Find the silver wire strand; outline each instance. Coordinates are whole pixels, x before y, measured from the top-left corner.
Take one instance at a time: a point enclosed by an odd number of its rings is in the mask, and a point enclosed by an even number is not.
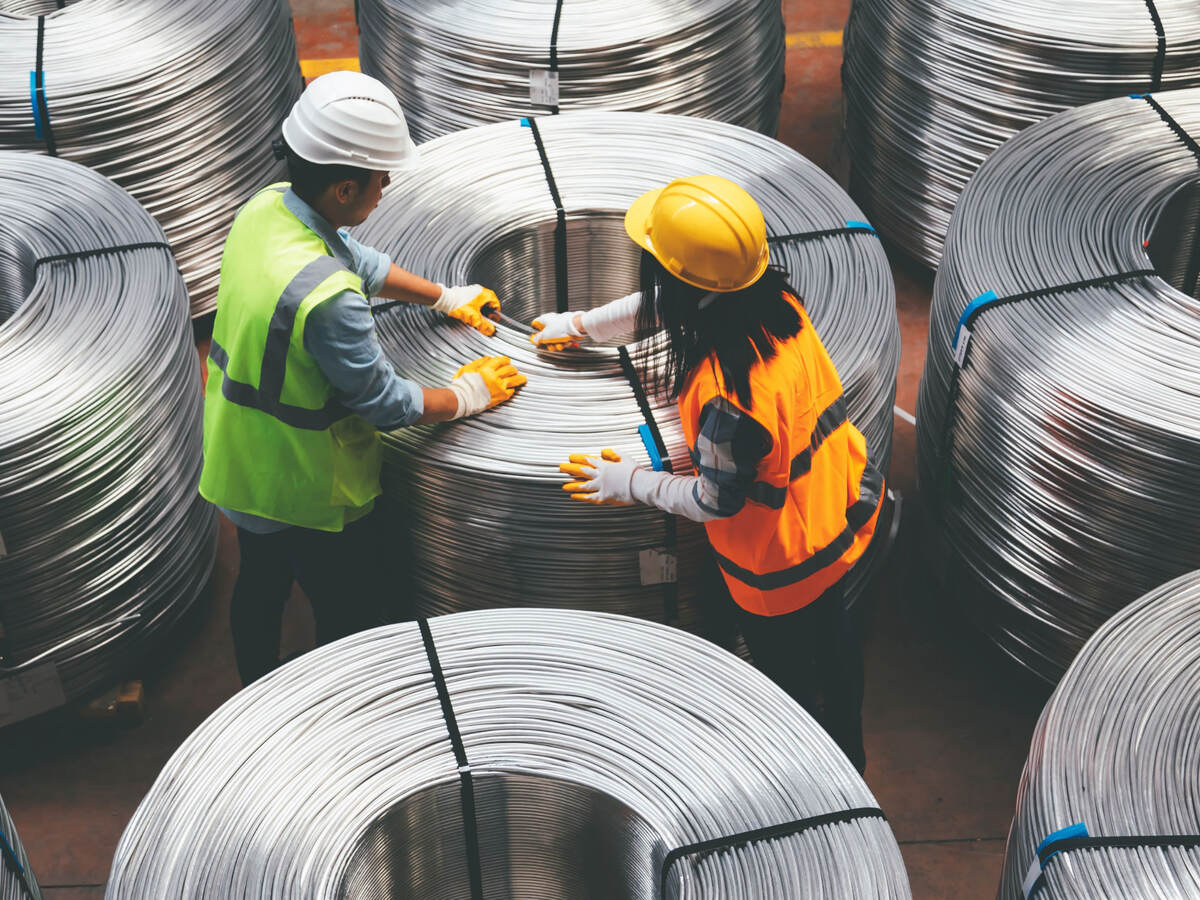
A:
[[[1085,645],[1044,708],[1033,737],[1018,793],[1016,810],[1009,837],[998,900],[1025,900],[1021,885],[1039,843],[1055,831],[1082,821],[1090,836],[1194,835],[1200,833],[1200,810],[1194,776],[1200,769],[1200,737],[1195,726],[1200,716],[1200,573],[1193,572],[1151,591],[1115,615]],[[1186,899],[1200,895],[1200,849],[1102,848],[1065,852],[1044,867],[1046,881],[1035,900],[1075,900],[1086,897]]]
[[[932,299],[928,349],[917,409],[918,473],[937,523],[930,536],[946,544],[933,554],[967,575],[959,602],[978,627],[1019,663],[1053,684],[1094,630],[1138,595],[1200,565],[1200,518],[1193,500],[1200,492],[1200,303],[1183,290],[1188,262],[1200,264],[1195,225],[1200,215],[1200,161],[1143,98],[1121,98],[1061,113],[1028,129],[994,153],[967,186],[956,212]],[[952,344],[960,316],[972,299],[991,289],[1001,297],[1145,268],[1161,273],[1102,286],[1056,293],[984,311],[974,325],[953,406],[947,401],[955,365]],[[1200,134],[1200,89],[1156,94],[1163,108],[1190,134]]]
[[[878,806],[867,787],[825,732],[770,680],[719,647],[675,629],[624,617],[564,610],[493,610],[433,619],[430,624],[474,786],[485,897],[533,900],[658,897],[658,867],[669,850],[687,844],[827,813]],[[407,623],[364,632],[311,652],[233,696],[188,738],[165,766],[125,830],[115,855],[106,898],[469,897],[458,768],[418,627]],[[899,848],[885,820],[864,818],[683,860],[672,866],[666,897],[676,900],[791,900],[798,897],[881,900],[911,896]]]
[[[128,672],[194,602],[209,575],[215,554],[215,512],[196,491],[201,463],[201,390],[183,280],[169,252],[160,246],[39,264],[42,257],[165,239],[161,227],[126,193],[109,180],[74,163],[31,154],[0,151],[0,455],[0,622],[4,629],[0,680],[51,663],[68,700],[110,685]]]
[[[280,178],[283,168],[273,157],[271,142],[303,86],[287,0],[85,0],[56,10],[56,4],[0,0],[0,149],[46,152],[46,143],[35,135],[29,78],[36,65],[37,15],[45,14],[43,71],[50,123],[58,155],[97,170],[127,189],[166,230],[187,283],[194,317],[214,309],[223,241],[237,209],[260,187]]]
[[[784,25],[779,0],[573,0],[563,3],[557,45],[560,110],[607,109],[690,115],[727,122],[774,135],[777,129],[784,76]],[[361,68],[390,86],[399,98],[415,140],[420,142],[469,127],[551,112],[551,105],[531,102],[531,72],[548,73],[556,3],[543,0],[359,0]]]
[[[0,900],[42,900],[43,896],[31,869],[27,854],[16,831],[15,825],[1,797],[0,800],[0,829],[24,871],[23,875],[12,872],[4,862],[0,860]]]
[[[529,341],[529,328],[500,323],[492,339],[425,309],[410,307],[380,312],[375,323],[385,352],[400,374],[426,385],[445,385],[461,365],[482,355],[508,355],[529,380],[513,400],[481,416],[440,426],[400,429],[385,436],[384,491],[402,504],[415,549],[412,565],[420,608],[428,615],[491,606],[569,606],[671,621],[661,585],[642,583],[638,552],[665,544],[664,516],[650,507],[599,507],[568,500],[557,466],[571,454],[613,448],[647,466],[651,461],[637,431],[644,421],[613,347],[591,347],[564,354],[539,353]],[[567,213],[567,257],[570,309],[587,309],[636,290],[640,250],[623,231],[624,210],[638,195],[684,174],[713,173],[742,183],[763,208],[769,233],[782,235],[841,227],[862,215],[831,178],[784,144],[745,129],[711,121],[653,114],[586,112],[539,119],[546,149]],[[554,207],[530,129],[513,121],[456,133],[422,145],[420,169],[396,179],[357,236],[406,267],[446,284],[482,283],[496,289],[510,318],[524,324],[555,308]],[[891,445],[894,391],[900,348],[893,282],[884,252],[873,234],[841,234],[819,240],[772,245],[772,259],[786,267],[841,375],[851,418],[865,434],[873,457],[886,471]],[[701,527],[679,520],[679,624],[714,636],[725,627],[697,604],[697,578],[707,543]],[[675,403],[658,394],[649,399],[676,472],[692,471]],[[653,372],[662,365],[662,347],[649,340],[630,345],[634,363]],[[853,569],[850,593],[857,597],[872,571],[870,559]]]
[[[1146,0],[952,0],[854,0],[844,35],[845,137],[851,163],[851,192],[886,238],[925,266],[937,268],[955,203],[973,173],[995,149],[1022,129],[1062,109],[1135,93],[1200,86],[1200,5],[1193,0],[1155,0],[1166,38],[1161,87],[1152,85],[1159,38]]]

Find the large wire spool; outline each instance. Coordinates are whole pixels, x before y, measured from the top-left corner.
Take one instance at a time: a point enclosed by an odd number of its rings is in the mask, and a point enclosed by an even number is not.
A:
[[[201,390],[184,284],[156,222],[114,183],[74,163],[30,154],[0,152],[0,455],[0,627],[0,688],[13,696],[37,685],[59,684],[59,702],[116,683],[192,604],[207,579],[215,553],[215,512],[196,492],[201,462]],[[87,251],[146,243],[160,245],[105,253]],[[23,713],[13,702],[0,723]],[[46,258],[82,252],[85,256],[54,261]]]
[[[707,898],[765,900],[801,897],[904,898],[911,896],[899,850],[888,824],[876,814],[682,859],[670,867],[666,893],[659,895],[660,870],[670,849],[845,810],[877,811],[875,798],[831,739],[782,690],[736,657],[682,631],[623,617],[559,610],[494,610],[434,619],[429,626],[473,791],[483,893],[488,898]],[[284,666],[231,698],[189,737],[166,765],[125,830],[116,852],[106,895],[111,900],[147,897],[471,897],[459,765],[418,625],[406,623],[355,634]]]
[[[425,385],[446,384],[461,364],[482,355],[508,355],[530,380],[512,401],[482,416],[441,426],[401,429],[386,436],[384,491],[401,501],[415,549],[412,567],[423,612],[435,614],[488,606],[567,606],[640,616],[711,632],[696,601],[696,577],[707,542],[700,527],[678,521],[678,598],[665,597],[662,585],[643,583],[638,554],[671,541],[663,514],[647,507],[597,507],[567,500],[557,466],[571,454],[611,447],[652,464],[637,430],[645,421],[613,346],[558,355],[538,353],[521,325],[556,307],[555,208],[531,129],[512,121],[450,135],[422,145],[419,169],[394,181],[358,238],[391,254],[398,263],[447,284],[482,283],[498,291],[510,320],[491,339],[419,307],[394,308],[375,317],[380,340],[398,372]],[[682,174],[713,173],[742,183],[763,208],[770,234],[783,235],[837,228],[861,214],[830,177],[785,145],[745,129],[705,120],[650,114],[588,112],[538,120],[546,154],[566,211],[566,267],[570,309],[587,309],[636,289],[641,250],[623,232],[624,211],[637,196]],[[843,380],[850,418],[865,433],[872,458],[887,472],[900,345],[891,270],[874,234],[855,232],[773,244],[771,258],[788,269]],[[675,403],[654,394],[648,400],[677,473],[692,468]],[[653,370],[662,363],[662,346],[650,339],[630,346],[636,368]],[[872,570],[869,561],[852,570],[856,595]]]
[[[784,26],[779,0],[582,0],[555,4],[554,0],[505,0],[484,4],[463,0],[359,0],[358,8],[362,70],[384,81],[399,97],[415,140],[420,142],[466,128],[561,110],[608,109],[690,115],[727,122],[774,135],[777,129],[784,76]],[[540,79],[556,78],[558,98],[540,92]]]
[[[1188,898],[1200,892],[1200,846],[1152,848],[1146,836],[1200,835],[1200,810],[1195,797],[1194,774],[1200,767],[1200,743],[1195,726],[1200,712],[1200,574],[1193,572],[1154,590],[1119,612],[1087,642],[1041,713],[1021,781],[999,895],[1000,900],[1025,900],[1022,883],[1034,859],[1034,849],[1053,833],[1081,822],[1091,837],[1132,837],[1134,846],[1126,848],[1107,846],[1063,852],[1044,865],[1044,881],[1035,895],[1039,900],[1076,900],[1087,897]]]
[[[994,154],[969,183],[955,216],[933,294],[928,349],[918,404],[918,467],[923,492],[931,499],[944,552],[967,577],[959,601],[986,634],[1025,667],[1051,682],[1060,676],[1089,635],[1118,610],[1148,590],[1200,564],[1200,420],[1200,306],[1194,298],[1200,257],[1195,225],[1200,214],[1200,146],[1193,152],[1145,98],[1123,98],[1063,112],[1017,136]],[[990,289],[999,299],[1124,273],[1112,283],[1054,291],[1031,299],[982,307],[962,345],[968,355],[961,369],[954,361],[957,326],[969,304]],[[1153,99],[1181,129],[1200,135],[1200,89],[1159,94]]]
[[[15,826],[2,798],[0,798],[0,900],[42,900],[42,894],[31,870],[27,854],[16,831]]]
[[[1052,3],[1033,0],[854,0],[846,29],[844,54],[845,136],[852,168],[852,192],[885,238],[928,267],[938,267],[951,216],[962,189],[987,156],[1021,129],[1064,109],[1128,94],[1200,86],[1200,6],[1192,0],[1072,0]]]
[[[187,282],[193,316],[215,308],[220,257],[226,233],[237,209],[260,187],[277,179],[282,170],[271,151],[271,141],[302,87],[288,4],[283,0],[83,0],[67,3],[0,0],[0,149],[51,152],[99,171],[129,191],[163,225]],[[49,127],[36,130],[30,78],[40,62]],[[39,48],[39,15],[44,15],[41,54]]]

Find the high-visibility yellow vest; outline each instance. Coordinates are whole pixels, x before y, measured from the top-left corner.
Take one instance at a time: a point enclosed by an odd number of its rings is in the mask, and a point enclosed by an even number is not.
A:
[[[786,614],[809,604],[840,579],[863,554],[873,535],[884,491],[883,477],[868,459],[864,436],[848,421],[840,378],[803,307],[793,300],[804,322],[799,333],[777,347],[776,355],[751,367],[752,409],[741,406],[732,390],[726,390],[717,364],[706,361],[690,374],[678,401],[688,447],[696,447],[700,415],[705,403],[721,395],[760,424],[773,439],[769,452],[760,462],[744,507],[731,516],[704,523],[710,542],[733,599],[747,611],[766,616]]]
[[[283,203],[287,184],[278,184],[257,193],[237,215],[224,246],[217,306],[209,355],[204,415],[204,461],[199,493],[218,506],[303,527],[335,532],[369,512],[380,490],[381,444],[376,428],[338,404],[332,386],[303,344],[307,316],[321,304],[346,290],[364,292],[361,279],[333,257],[321,238],[295,217]]]

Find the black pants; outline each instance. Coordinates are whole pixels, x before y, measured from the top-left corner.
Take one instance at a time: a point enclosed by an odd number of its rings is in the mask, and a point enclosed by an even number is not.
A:
[[[736,611],[736,622],[757,667],[805,708],[830,735],[861,774],[865,768],[861,713],[864,691],[863,663],[858,638],[846,608],[842,583],[835,584],[809,605],[790,613],[777,616],[758,616],[736,606],[714,561],[706,574],[705,581],[714,581],[720,591]]]
[[[299,583],[312,604],[318,646],[384,623],[382,601],[389,591],[387,557],[378,526],[379,512],[373,512],[336,533],[293,527],[271,534],[255,534],[239,528],[240,567],[231,602],[231,625],[238,671],[245,686],[278,667],[283,612],[294,581]]]

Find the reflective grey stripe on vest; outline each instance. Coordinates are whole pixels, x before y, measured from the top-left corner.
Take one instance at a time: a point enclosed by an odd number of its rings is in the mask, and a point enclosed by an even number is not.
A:
[[[829,436],[847,421],[847,410],[843,395],[839,395],[818,417],[813,430],[809,446],[806,447],[792,459],[789,470],[789,483],[809,473],[813,456],[820,448]],[[781,509],[787,501],[788,486],[777,487],[765,482],[754,482],[747,491],[747,498],[773,509]]]
[[[350,413],[333,397],[320,409],[310,409],[282,403],[281,397],[289,349],[297,311],[302,301],[326,279],[344,267],[337,259],[327,256],[320,256],[304,266],[285,288],[277,302],[269,327],[263,354],[259,388],[232,379],[228,373],[228,354],[214,338],[210,344],[209,357],[222,372],[222,395],[232,403],[260,410],[290,426],[308,430],[324,430]]]
[[[798,583],[838,561],[852,545],[859,531],[871,518],[879,504],[883,483],[882,475],[869,461],[862,473],[859,499],[846,510],[847,523],[844,529],[828,544],[799,564],[780,570],[760,574],[744,568],[714,550],[714,554],[721,569],[729,575],[755,589],[767,591],[785,587]]]

